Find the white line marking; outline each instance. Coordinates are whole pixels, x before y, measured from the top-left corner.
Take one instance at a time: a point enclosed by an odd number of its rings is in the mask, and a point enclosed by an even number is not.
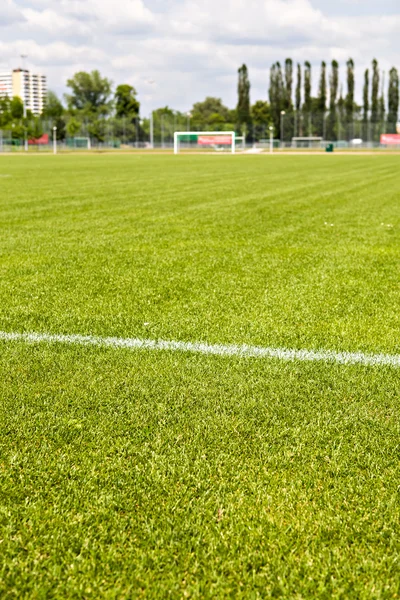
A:
[[[190,342],[119,338],[76,335],[63,335],[40,333],[22,333],[0,332],[0,340],[7,341],[20,341],[30,343],[56,343],[89,346],[95,346],[141,350],[174,351],[196,353],[207,355],[230,356],[277,359],[285,361],[296,361],[321,362],[341,364],[357,364],[367,366],[379,366],[383,365],[400,368],[400,355],[380,354],[368,354],[360,352],[338,352],[327,350],[302,350],[251,346],[247,345],[225,345]]]

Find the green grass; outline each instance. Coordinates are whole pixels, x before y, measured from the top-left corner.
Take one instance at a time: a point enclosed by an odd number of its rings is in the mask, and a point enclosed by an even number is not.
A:
[[[400,370],[387,367],[346,366],[72,346],[0,342],[0,597],[5,598],[295,598],[400,598],[399,486],[400,474]],[[400,350],[399,262],[400,258],[399,183],[400,157],[180,157],[126,156],[0,157],[0,330],[130,337],[399,354]]]

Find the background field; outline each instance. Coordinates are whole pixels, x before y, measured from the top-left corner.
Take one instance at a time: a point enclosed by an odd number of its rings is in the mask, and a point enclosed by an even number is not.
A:
[[[0,595],[6,598],[90,598],[173,597],[400,598],[399,484],[400,470],[399,369],[213,357],[172,353],[0,342],[1,455],[0,460]],[[0,159],[0,330],[69,333],[315,349],[399,353],[400,157],[130,156],[31,156]]]

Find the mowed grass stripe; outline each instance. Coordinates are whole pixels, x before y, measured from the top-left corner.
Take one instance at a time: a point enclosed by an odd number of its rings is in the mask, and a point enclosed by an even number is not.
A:
[[[145,350],[194,353],[207,355],[228,356],[274,359],[289,361],[324,362],[342,364],[357,364],[367,366],[383,366],[400,367],[400,355],[376,354],[367,354],[360,352],[338,352],[327,350],[314,350],[260,347],[247,345],[232,345],[210,344],[202,342],[191,342],[126,338],[86,336],[73,334],[69,335],[62,335],[43,333],[0,332],[0,340],[12,342],[19,341],[30,343],[53,343],[110,347],[115,348],[125,348],[133,350]]]

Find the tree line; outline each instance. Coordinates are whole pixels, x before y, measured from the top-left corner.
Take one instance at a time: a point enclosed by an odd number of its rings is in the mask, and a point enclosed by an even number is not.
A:
[[[312,95],[312,67],[309,61],[295,65],[289,57],[282,66],[278,61],[270,69],[268,99],[251,103],[251,87],[247,65],[243,64],[238,71],[238,100],[234,110],[225,106],[220,98],[208,97],[203,102],[196,102],[188,112],[176,111],[166,106],[153,111],[152,125],[155,139],[162,143],[171,142],[174,130],[233,130],[246,135],[248,140],[259,140],[269,136],[271,128],[275,138],[290,140],[294,137],[320,137],[331,140],[350,139],[358,136],[365,140],[379,141],[380,132],[395,133],[399,110],[399,74],[395,66],[390,70],[386,89],[384,76],[375,58],[364,74],[362,104],[357,104],[355,97],[355,65],[351,57],[346,64],[345,91],[340,82],[339,63],[334,59],[329,66],[323,61],[318,75],[318,89],[316,97]],[[49,92],[43,114],[37,118],[28,111],[25,116],[22,101],[18,98],[0,98],[0,129],[10,129],[14,138],[30,137],[38,139],[44,131],[57,127],[58,140],[84,135],[100,142],[113,139],[128,143],[148,141],[150,134],[150,118],[140,118],[140,104],[135,87],[122,83],[113,90],[112,82],[95,70],[90,73],[80,71],[67,81],[68,90],[62,102],[53,92]]]

